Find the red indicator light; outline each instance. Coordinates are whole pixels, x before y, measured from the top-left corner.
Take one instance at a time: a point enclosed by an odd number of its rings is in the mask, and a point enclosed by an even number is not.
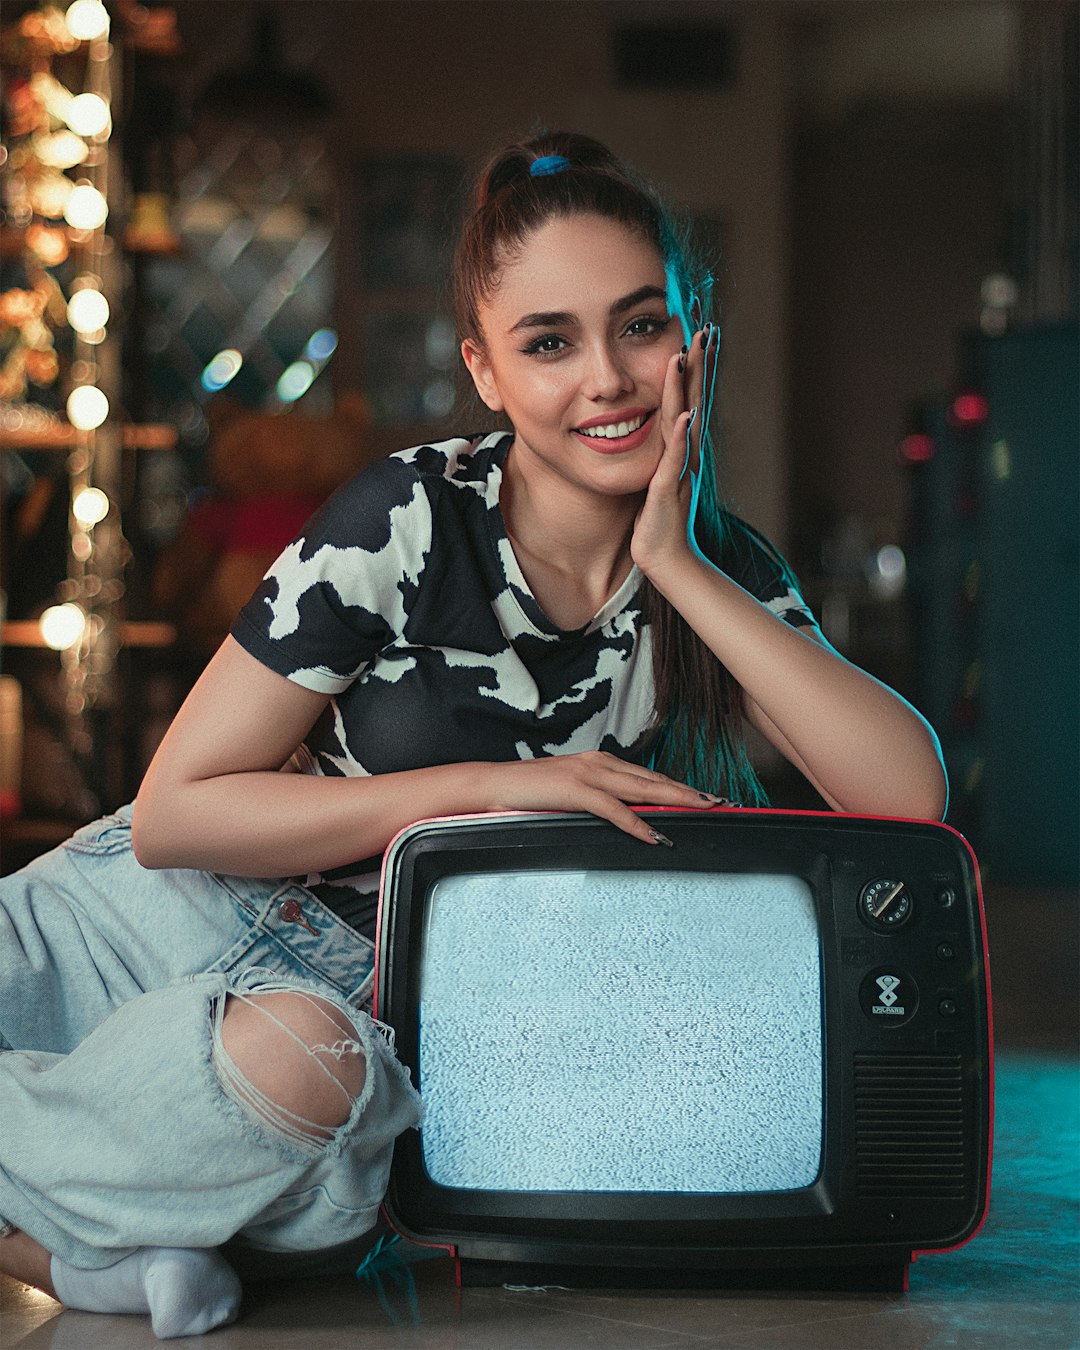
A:
[[[907,435],[901,440],[899,448],[899,456],[904,463],[915,465],[928,463],[935,455],[935,446],[933,438],[925,433],[912,433]]]
[[[978,426],[986,421],[989,411],[987,399],[980,393],[969,391],[959,394],[955,399],[951,408],[951,419],[955,425],[963,427]]]

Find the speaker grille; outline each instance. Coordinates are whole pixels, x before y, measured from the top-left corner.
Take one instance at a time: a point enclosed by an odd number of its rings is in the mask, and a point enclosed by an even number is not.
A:
[[[857,1195],[867,1198],[962,1198],[966,1195],[967,1159],[964,1136],[966,1094],[960,1056],[859,1054],[855,1058],[856,1173]]]

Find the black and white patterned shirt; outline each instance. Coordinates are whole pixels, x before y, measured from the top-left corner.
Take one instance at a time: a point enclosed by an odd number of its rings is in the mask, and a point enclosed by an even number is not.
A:
[[[648,763],[654,741],[651,642],[638,599],[641,577],[637,567],[589,624],[569,632],[556,627],[534,599],[509,543],[499,504],[502,465],[513,436],[499,432],[412,448],[377,462],[337,491],[279,557],[233,626],[233,637],[261,663],[305,687],[332,697],[299,754],[303,770],[319,775],[362,776],[465,761],[505,761],[601,748],[632,762]],[[723,564],[733,579],[794,626],[814,622],[779,560],[749,528],[734,518]],[[379,860],[374,859],[305,881],[359,931],[373,934]]]

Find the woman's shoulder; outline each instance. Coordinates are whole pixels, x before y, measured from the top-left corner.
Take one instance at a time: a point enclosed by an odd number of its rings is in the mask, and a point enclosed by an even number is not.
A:
[[[445,481],[461,485],[473,483],[490,475],[493,468],[501,464],[505,444],[510,438],[509,432],[497,432],[472,434],[424,443],[398,451],[388,457],[387,462],[401,465],[401,470],[432,481]]]
[[[307,536],[343,528],[348,532],[381,533],[390,531],[401,514],[433,511],[446,488],[472,488],[482,494],[500,457],[500,434],[455,437],[420,444],[377,458],[335,491],[308,523]]]

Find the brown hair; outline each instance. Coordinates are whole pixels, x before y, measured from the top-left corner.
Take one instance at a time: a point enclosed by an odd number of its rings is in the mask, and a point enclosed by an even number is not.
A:
[[[459,335],[483,347],[479,308],[498,287],[503,268],[535,230],[552,218],[592,213],[619,222],[655,245],[684,312],[700,327],[707,317],[711,276],[694,261],[687,242],[656,190],[620,161],[599,141],[577,133],[553,132],[511,144],[491,158],[478,177],[472,212],[461,230],[454,258],[453,293]],[[726,669],[677,611],[646,579],[643,584],[643,612],[652,632],[656,746],[653,763],[668,774],[750,805],[764,803],[765,795],[745,751],[742,691]],[[708,426],[702,428],[700,489],[692,528],[696,543],[706,557],[719,564],[724,549],[727,515],[719,500]],[[568,162],[552,172],[532,174],[532,164],[555,155]]]

